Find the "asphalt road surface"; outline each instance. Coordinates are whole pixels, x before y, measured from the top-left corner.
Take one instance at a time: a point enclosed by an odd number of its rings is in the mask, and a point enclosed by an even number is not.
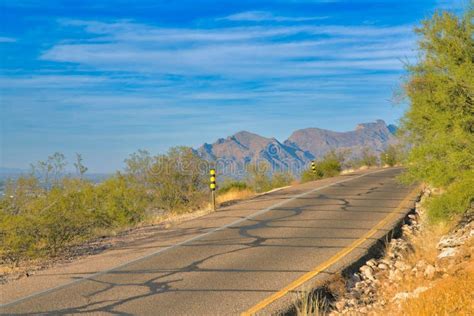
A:
[[[381,238],[395,222],[404,216],[415,201],[416,189],[398,184],[395,178],[402,169],[391,168],[355,173],[291,187],[221,209],[214,213],[182,223],[156,237],[162,243],[146,256],[107,271],[97,271],[85,277],[75,277],[73,281],[58,287],[11,301],[1,306],[0,313],[9,315],[26,314],[109,314],[132,315],[237,315],[245,312],[269,314],[287,305],[294,296],[293,290],[327,278],[343,266],[363,254],[376,238]]]

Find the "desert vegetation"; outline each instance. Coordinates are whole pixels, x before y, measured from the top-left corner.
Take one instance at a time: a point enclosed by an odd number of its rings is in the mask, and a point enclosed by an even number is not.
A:
[[[313,171],[311,167],[304,171],[301,175],[301,181],[304,182],[312,181],[323,178],[331,177],[339,174],[342,170],[343,166],[346,156],[344,153],[334,151],[330,151],[323,157],[319,160],[315,161],[315,165],[316,169]]]
[[[452,219],[454,214],[461,214],[468,208],[474,197],[474,102],[473,98],[474,86],[474,65],[473,61],[474,51],[473,28],[472,22],[474,11],[471,5],[462,17],[446,12],[440,12],[424,22],[416,31],[420,38],[419,43],[420,58],[417,64],[408,66],[409,77],[405,83],[405,91],[411,105],[403,118],[400,133],[402,138],[411,148],[406,159],[407,172],[404,176],[405,182],[415,182],[420,181],[434,187],[441,188],[443,193],[429,201],[428,211],[433,222]]]
[[[84,176],[87,171],[81,155],[77,155],[73,164],[76,174],[66,174],[67,161],[62,153],[54,153],[45,160],[32,165],[30,174],[8,181],[5,185],[5,194],[0,200],[0,258],[3,263],[15,265],[22,260],[36,258],[44,258],[57,255],[71,246],[82,243],[95,237],[110,234],[149,221],[158,216],[190,212],[208,207],[209,199],[208,174],[210,163],[200,158],[190,147],[174,147],[165,154],[154,156],[144,150],[140,150],[130,155],[125,161],[126,166],[124,172],[118,172],[98,184],[89,180]],[[268,164],[248,165],[246,177],[240,181],[227,181],[218,187],[218,203],[241,199],[279,187],[289,185],[294,179],[289,173],[279,172],[272,173]]]
[[[311,166],[301,173],[301,181],[306,182],[335,176],[340,174],[344,170],[350,170],[364,168],[387,166],[393,167],[393,166],[401,164],[404,156],[404,152],[401,146],[392,145],[388,145],[384,151],[378,155],[367,147],[363,148],[359,155],[352,155],[350,151],[346,150],[333,150],[328,152],[321,158],[315,161],[315,171],[312,170]]]
[[[167,154],[152,157],[147,151],[140,151],[131,155],[126,161],[126,168],[124,172],[118,172],[99,184],[95,184],[83,177],[87,169],[82,162],[82,158],[79,154],[74,164],[78,175],[65,175],[66,161],[64,155],[57,153],[33,165],[31,174],[6,183],[5,194],[0,201],[0,255],[3,262],[15,264],[23,259],[54,256],[70,246],[109,232],[140,223],[154,213],[191,211],[203,207],[207,201],[207,163],[192,153],[191,149],[183,147],[172,148]]]

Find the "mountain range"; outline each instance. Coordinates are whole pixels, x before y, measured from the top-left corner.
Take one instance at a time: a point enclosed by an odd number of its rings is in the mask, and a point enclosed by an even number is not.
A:
[[[396,142],[395,136],[396,126],[386,124],[382,119],[374,122],[358,124],[354,131],[339,132],[316,128],[307,128],[295,131],[287,140],[281,142],[274,138],[268,138],[246,131],[241,131],[226,138],[221,138],[211,144],[206,143],[197,149],[197,153],[206,160],[216,162],[217,166],[226,174],[235,176],[244,171],[245,165],[257,162],[267,162],[272,166],[272,170],[285,170],[297,173],[307,166],[312,160],[319,159],[332,150],[349,152],[350,156],[357,157],[363,149],[367,148],[376,154],[382,152],[388,145]]]

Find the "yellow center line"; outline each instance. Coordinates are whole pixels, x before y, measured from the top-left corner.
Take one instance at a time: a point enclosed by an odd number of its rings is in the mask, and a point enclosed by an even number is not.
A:
[[[406,207],[407,202],[419,194],[420,190],[418,187],[413,190],[410,193],[394,210],[376,225],[359,239],[355,241],[347,247],[343,249],[326,261],[317,266],[312,270],[298,278],[282,289],[263,300],[241,314],[241,316],[248,316],[256,313],[275,301],[286,295],[288,292],[292,291],[328,268],[347,255],[377,233],[378,230],[382,228],[392,220],[402,208]]]

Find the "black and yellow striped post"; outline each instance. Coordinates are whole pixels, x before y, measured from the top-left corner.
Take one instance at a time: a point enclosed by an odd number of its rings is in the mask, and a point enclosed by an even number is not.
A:
[[[317,171],[316,165],[315,161],[312,161],[311,164],[311,168],[313,172],[314,175],[316,175]]]
[[[210,172],[210,180],[211,198],[211,205],[212,211],[215,211],[216,209],[216,198],[215,194],[216,186],[216,170],[213,168],[211,168],[209,174]]]

